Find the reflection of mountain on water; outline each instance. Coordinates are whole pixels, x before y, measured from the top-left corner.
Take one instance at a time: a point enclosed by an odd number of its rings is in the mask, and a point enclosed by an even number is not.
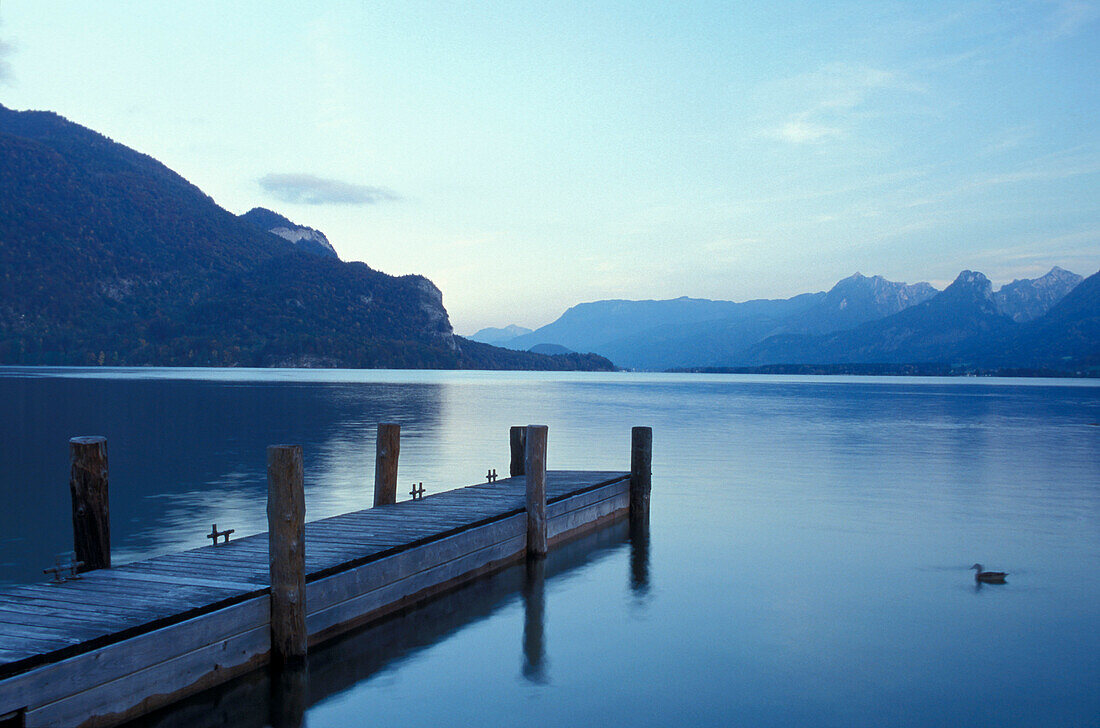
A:
[[[400,663],[415,658],[417,653],[454,633],[487,618],[522,597],[525,615],[523,633],[515,637],[516,651],[525,680],[541,683],[553,681],[546,662],[545,601],[545,582],[573,572],[626,548],[630,526],[623,520],[608,527],[554,548],[541,565],[519,564],[461,586],[454,591],[310,651],[307,673],[292,673],[273,679],[268,670],[260,670],[130,724],[152,728],[191,728],[284,726],[297,728],[302,725],[305,708],[319,704]],[[638,563],[632,567],[636,576]]]
[[[108,437],[110,465],[110,510],[114,558],[118,562],[203,544],[211,523],[235,529],[238,536],[266,530],[266,446],[284,441],[303,444],[309,520],[370,506],[372,495],[375,425],[382,420],[406,425],[403,439],[413,448],[417,437],[432,436],[441,422],[442,384],[245,382],[47,377],[0,377],[0,398],[9,414],[0,420],[0,494],[7,505],[0,514],[0,582],[38,581],[56,553],[71,550],[68,439],[75,435],[100,434]]]

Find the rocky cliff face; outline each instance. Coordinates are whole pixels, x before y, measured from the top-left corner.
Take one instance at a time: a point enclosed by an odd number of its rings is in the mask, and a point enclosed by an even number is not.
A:
[[[879,275],[868,277],[858,272],[853,275],[838,282],[827,294],[825,303],[839,310],[847,307],[851,303],[858,303],[872,307],[877,311],[887,311],[887,315],[924,301],[936,294],[936,289],[926,282],[911,284],[889,281]]]
[[[459,351],[459,346],[453,333],[453,329],[449,321],[449,316],[443,304],[442,291],[427,278],[420,276],[410,276],[414,280],[420,293],[419,308],[427,318],[428,324],[427,329],[430,334],[438,338],[445,346],[454,351]]]
[[[890,281],[880,276],[867,277],[858,272],[840,281],[824,295],[823,299],[801,315],[792,317],[779,329],[786,333],[825,333],[852,328],[862,323],[886,317],[929,299],[939,291],[926,282],[912,284]]]
[[[295,224],[281,215],[265,208],[257,207],[238,217],[243,220],[261,229],[271,233],[291,243],[301,251],[339,259],[338,255],[326,236],[318,230],[308,227]]]
[[[1081,276],[1056,266],[1046,274],[1036,279],[1028,279],[1016,280],[1004,286],[994,294],[994,298],[1001,312],[1020,323],[1037,319],[1045,314],[1083,280]]]

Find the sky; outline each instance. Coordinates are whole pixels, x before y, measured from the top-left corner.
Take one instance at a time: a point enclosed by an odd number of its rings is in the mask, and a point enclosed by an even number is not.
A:
[[[0,103],[14,109],[49,109],[160,160],[237,214],[262,205],[324,232],[341,256],[392,274],[420,273],[440,286],[456,332],[468,334],[484,326],[544,325],[578,302],[610,298],[776,298],[825,289],[854,272],[945,286],[963,269],[981,270],[997,284],[1044,273],[1055,264],[1087,276],[1100,266],[1100,0],[1023,0],[1019,2],[530,2],[208,1],[160,2],[0,0]]]

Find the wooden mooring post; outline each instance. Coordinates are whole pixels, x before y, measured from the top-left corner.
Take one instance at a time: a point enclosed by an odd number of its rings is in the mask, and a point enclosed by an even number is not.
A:
[[[377,434],[374,491],[374,506],[387,505],[396,503],[398,466],[400,447],[400,424],[383,423],[378,425]]]
[[[652,427],[633,427],[631,445],[630,511],[630,518],[632,522],[640,524],[648,522],[651,487],[652,437]]]
[[[548,550],[546,503],[546,459],[548,428],[544,425],[529,425],[526,429],[525,475],[526,479],[527,543],[527,557],[544,558]]]
[[[71,437],[69,444],[71,467],[70,484],[75,560],[83,563],[77,570],[81,572],[111,567],[108,483],[108,463],[106,438],[101,436]]]
[[[526,445],[526,428],[522,426],[512,426],[509,433],[510,447],[510,465],[509,474],[513,477],[525,474],[524,466]]]
[[[270,601],[271,653],[272,662],[277,666],[300,664],[307,655],[307,634],[305,616],[305,513],[302,450],[299,445],[274,445],[267,448],[268,495],[268,537],[271,590]]]

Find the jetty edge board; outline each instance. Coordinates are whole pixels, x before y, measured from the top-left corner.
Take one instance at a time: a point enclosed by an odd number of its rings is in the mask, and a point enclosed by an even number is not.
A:
[[[257,668],[269,661],[271,642],[266,532],[229,542],[86,573],[79,581],[7,588],[0,593],[0,717],[16,715],[28,726],[112,726]],[[522,558],[526,552],[525,477],[515,476],[311,522],[306,527],[306,624],[311,646]],[[604,471],[546,471],[547,533],[551,546],[626,515],[630,506],[630,473]]]

